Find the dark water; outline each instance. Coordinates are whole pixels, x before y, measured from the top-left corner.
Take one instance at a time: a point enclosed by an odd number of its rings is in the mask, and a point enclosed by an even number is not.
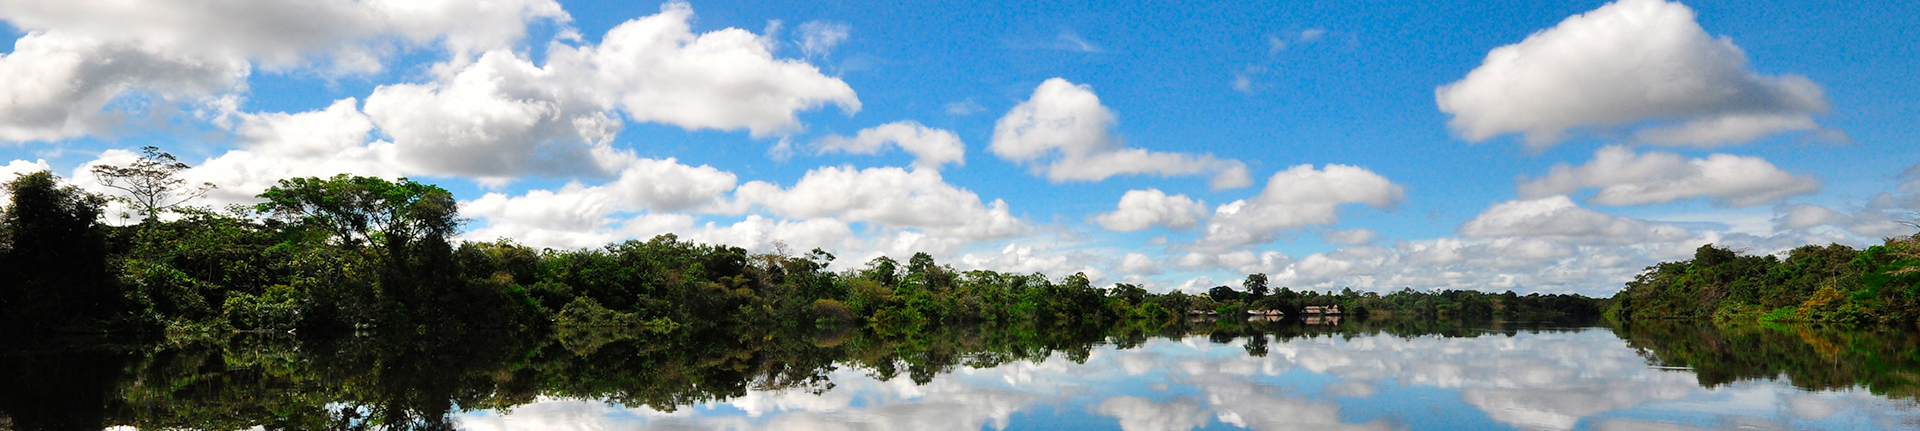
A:
[[[1843,331],[1804,326],[1641,325],[1629,328],[1439,322],[1380,322],[1307,325],[1296,322],[1202,323],[1187,326],[1088,330],[978,327],[886,339],[856,330],[777,330],[660,336],[604,331],[567,331],[547,336],[508,333],[412,334],[236,335],[185,341],[74,339],[10,341],[0,352],[0,429],[513,429],[811,429],[1452,430],[1920,429],[1920,336],[1911,330]]]

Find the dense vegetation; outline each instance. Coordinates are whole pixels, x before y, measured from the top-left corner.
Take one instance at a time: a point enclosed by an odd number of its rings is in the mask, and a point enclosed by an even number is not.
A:
[[[284,180],[261,195],[262,204],[218,210],[178,206],[184,196],[203,194],[215,185],[190,186],[172,175],[187,166],[150,147],[141,161],[127,167],[94,170],[129,193],[116,197],[139,212],[141,221],[123,227],[100,223],[108,198],[67,186],[47,171],[22,176],[7,184],[12,201],[0,215],[0,328],[29,332],[164,331],[177,337],[231,331],[349,328],[414,331],[536,331],[553,326],[621,327],[655,332],[717,336],[752,327],[813,328],[863,327],[883,336],[918,333],[952,325],[1051,328],[1102,328],[1127,322],[1169,323],[1195,311],[1241,315],[1248,310],[1278,310],[1295,317],[1307,306],[1340,306],[1349,315],[1537,320],[1594,318],[1601,308],[1591,299],[1577,296],[1492,294],[1471,291],[1372,293],[1269,290],[1264,274],[1249,275],[1239,291],[1222,285],[1205,295],[1155,294],[1127,283],[1097,288],[1081,273],[1057,279],[1045,275],[956,270],[921,253],[902,262],[883,256],[842,272],[828,270],[836,256],[822,250],[753,254],[737,247],[691,243],[670,235],[582,250],[533,249],[507,240],[454,243],[462,222],[450,192],[429,184],[345,175]]]
[[[1779,321],[1824,322],[1853,326],[1876,324],[1911,324],[1920,318],[1920,238],[1909,236],[1885,239],[1884,243],[1860,251],[1844,245],[1805,246],[1791,250],[1785,257],[1743,255],[1711,244],[1698,248],[1692,260],[1661,263],[1648,268],[1616,295],[1609,313],[1621,320],[1674,319],[1709,319],[1720,322],[1739,321]]]

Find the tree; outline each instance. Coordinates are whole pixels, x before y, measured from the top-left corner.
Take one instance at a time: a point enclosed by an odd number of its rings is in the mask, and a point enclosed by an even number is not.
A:
[[[268,202],[257,205],[256,210],[281,218],[306,224],[326,231],[341,245],[352,249],[364,245],[381,245],[393,250],[404,248],[420,240],[437,240],[443,243],[455,233],[464,221],[458,217],[457,204],[450,192],[437,186],[418,183],[402,177],[397,183],[374,177],[341,175],[326,179],[312,177],[283,180],[259,196]]]
[[[1222,285],[1223,286],[1216,286],[1208,290],[1208,297],[1214,301],[1219,302],[1224,302],[1239,299],[1240,293],[1233,290],[1230,287]]]
[[[20,323],[26,326],[61,325],[87,318],[110,316],[120,308],[119,296],[108,272],[106,262],[107,251],[105,230],[97,223],[107,199],[71,186],[63,186],[56,175],[44,171],[21,176],[5,185],[12,203],[0,213],[0,285],[0,324]]]
[[[1147,297],[1151,294],[1145,289],[1136,285],[1125,283],[1117,283],[1109,292],[1110,296],[1123,299],[1129,306],[1138,306],[1144,303]]]
[[[142,147],[140,158],[127,166],[98,165],[90,169],[103,185],[126,192],[129,196],[118,198],[132,206],[143,216],[143,222],[153,221],[160,212],[169,210],[189,200],[203,196],[218,187],[211,183],[189,185],[186,180],[175,176],[191,166],[178,161],[173,155],[161,151],[155,146]]]
[[[348,279],[371,281],[349,271],[352,261],[365,259],[378,265],[377,285],[333,284],[315,295],[317,303],[345,310],[365,310],[373,306],[381,312],[420,322],[454,322],[470,316],[457,315],[461,303],[481,294],[463,289],[458,281],[459,270],[449,241],[463,221],[457,215],[457,203],[449,191],[403,178],[397,182],[342,174],[328,179],[302,178],[283,180],[259,196],[268,201],[257,206],[257,210],[327,234],[325,241],[347,253],[318,252],[340,262],[324,265]],[[309,250],[323,250],[335,247],[313,247]]]
[[[1246,293],[1250,295],[1250,301],[1259,301],[1269,293],[1268,278],[1264,273],[1255,273],[1249,274],[1243,284],[1243,288]]]

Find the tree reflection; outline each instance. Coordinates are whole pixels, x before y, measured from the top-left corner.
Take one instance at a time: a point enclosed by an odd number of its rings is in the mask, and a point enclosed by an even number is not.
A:
[[[586,399],[669,412],[695,404],[731,400],[760,390],[796,390],[822,394],[835,386],[829,375],[842,368],[888,381],[902,375],[921,385],[961,367],[982,368],[1055,357],[1083,363],[1100,345],[1127,350],[1157,338],[1177,340],[1198,337],[1218,343],[1239,343],[1250,356],[1265,356],[1272,346],[1317,337],[1507,337],[1518,333],[1570,330],[1567,326],[1490,322],[1374,320],[1312,325],[1296,322],[1218,320],[1173,326],[1123,326],[1097,330],[1015,327],[972,327],[885,337],[863,328],[772,329],[684,333],[575,329],[551,333],[481,332],[451,334],[359,333],[314,335],[240,334],[183,345],[117,341],[12,341],[0,353],[0,429],[95,429],[122,424],[146,429],[453,429],[450,417],[463,411],[512,408],[547,398]],[[1783,376],[1800,389],[1823,390],[1863,387],[1886,397],[1914,399],[1920,386],[1920,334],[1908,331],[1841,331],[1805,326],[1704,326],[1685,324],[1638,324],[1613,330],[1654,365],[1691,368],[1704,387]]]

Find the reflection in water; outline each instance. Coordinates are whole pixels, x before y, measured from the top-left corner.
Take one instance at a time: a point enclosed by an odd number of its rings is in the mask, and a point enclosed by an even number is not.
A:
[[[0,361],[0,429],[79,429],[126,425],[140,428],[271,429],[881,429],[1366,430],[1485,429],[1565,430],[1692,429],[1920,429],[1920,406],[1914,403],[1920,346],[1911,332],[1838,332],[1806,327],[1639,326],[1628,328],[1559,329],[1429,322],[1348,322],[1339,325],[1233,320],[1181,327],[1087,332],[977,329],[884,339],[861,331],[640,338],[634,334],[578,331],[538,337],[511,334],[346,336],[298,339],[285,336],[242,336],[186,347],[100,341],[8,346]]]

